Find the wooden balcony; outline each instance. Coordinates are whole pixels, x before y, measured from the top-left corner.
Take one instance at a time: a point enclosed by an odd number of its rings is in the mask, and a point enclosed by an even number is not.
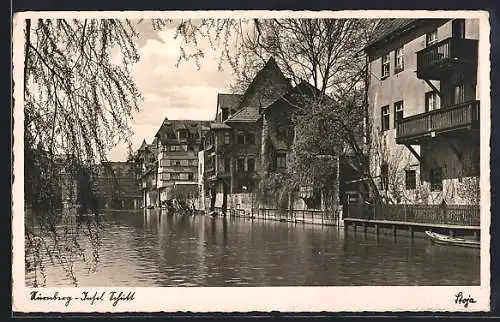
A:
[[[477,66],[478,46],[478,41],[472,39],[449,38],[429,46],[417,52],[417,77],[420,79],[439,80],[447,76],[448,72],[460,68],[474,68]]]
[[[479,101],[473,101],[446,108],[439,109],[424,113],[419,114],[405,118],[397,126],[396,142],[399,144],[413,144],[418,145],[423,141],[445,133],[450,134],[453,132],[466,131],[479,127]]]

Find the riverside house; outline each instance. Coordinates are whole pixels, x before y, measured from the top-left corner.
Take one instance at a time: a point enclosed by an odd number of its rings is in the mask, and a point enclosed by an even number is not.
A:
[[[256,196],[262,177],[273,174],[284,173],[290,170],[290,160],[292,156],[292,144],[295,139],[295,114],[298,109],[307,109],[311,100],[318,96],[319,91],[304,81],[295,86],[285,77],[274,59],[270,58],[264,66],[256,75],[242,95],[219,94],[216,120],[209,125],[210,129],[205,135],[202,141],[204,163],[200,163],[199,172],[203,173],[204,179],[200,184],[200,191],[204,191],[204,198],[210,199],[208,208],[241,209],[250,212],[255,208],[276,208],[275,200],[263,200]],[[293,202],[293,209],[318,209],[322,207],[321,192],[309,188],[309,192],[301,193]],[[331,183],[339,188],[339,180]]]
[[[371,75],[368,98],[369,102],[369,116],[373,123],[372,139],[374,147],[371,162],[373,172],[377,175],[381,191],[390,202],[408,204],[479,204],[479,124],[478,55],[479,19],[380,19],[371,41],[365,49]]]
[[[151,145],[143,144],[138,152],[142,161],[142,185],[145,202],[145,206],[159,207],[167,200],[178,197],[177,193],[182,193],[185,198],[193,198],[197,197],[198,191],[198,155],[201,137],[208,128],[209,121],[187,120],[170,120],[165,118],[157,132]]]

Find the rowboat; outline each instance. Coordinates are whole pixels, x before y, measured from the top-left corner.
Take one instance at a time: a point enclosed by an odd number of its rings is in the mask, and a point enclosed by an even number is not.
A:
[[[425,231],[425,233],[430,239],[433,243],[443,245],[457,246],[464,247],[475,248],[479,248],[480,246],[480,242],[475,240],[466,239],[448,236],[429,231]]]

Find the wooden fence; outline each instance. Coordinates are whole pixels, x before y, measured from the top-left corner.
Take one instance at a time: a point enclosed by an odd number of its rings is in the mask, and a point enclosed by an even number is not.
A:
[[[250,210],[237,208],[227,209],[227,215],[231,216],[257,219],[281,221],[287,222],[304,223],[330,225],[338,225],[338,216],[334,215],[330,212],[316,209],[307,209],[281,210],[270,208],[254,208]],[[220,213],[223,209],[215,207],[215,210]]]
[[[384,205],[373,205],[351,204],[347,206],[347,210],[344,214],[344,218],[350,218],[370,220],[381,220],[433,224],[459,225],[466,226],[480,226],[480,209],[479,205]]]

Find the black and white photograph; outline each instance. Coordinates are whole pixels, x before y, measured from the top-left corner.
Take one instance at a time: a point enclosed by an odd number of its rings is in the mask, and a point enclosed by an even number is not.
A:
[[[111,12],[28,12],[15,14],[13,29],[14,120],[13,241],[13,310],[23,312],[107,312],[388,311],[488,311],[490,307],[490,149],[490,49],[488,13],[479,11],[383,11],[295,12],[263,11]]]

